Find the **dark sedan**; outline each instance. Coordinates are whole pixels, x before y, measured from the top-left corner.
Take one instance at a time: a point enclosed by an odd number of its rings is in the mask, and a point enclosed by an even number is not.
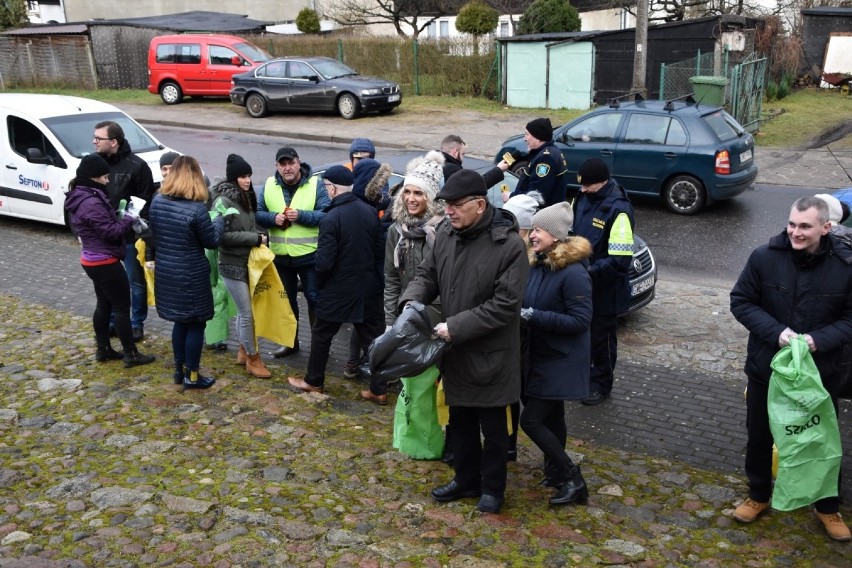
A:
[[[371,112],[388,113],[401,103],[401,92],[398,84],[379,78],[360,75],[349,67],[333,59],[324,57],[286,57],[272,60],[250,72],[234,75],[231,83],[230,98],[232,103],[245,107],[250,117],[261,118],[274,111],[323,111],[338,112],[344,119],[353,119],[364,113]]]

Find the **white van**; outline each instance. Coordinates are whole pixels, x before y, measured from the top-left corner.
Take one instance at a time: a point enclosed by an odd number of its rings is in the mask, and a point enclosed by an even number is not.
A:
[[[94,152],[92,138],[95,125],[108,119],[121,126],[134,153],[146,161],[151,169],[156,188],[162,180],[159,164],[160,155],[171,150],[158,141],[145,129],[125,113],[112,105],[85,98],[56,95],[32,94],[0,94],[0,118],[3,126],[0,135],[0,154],[3,166],[0,170],[0,214],[58,224],[66,224],[64,205],[65,193],[82,157]]]

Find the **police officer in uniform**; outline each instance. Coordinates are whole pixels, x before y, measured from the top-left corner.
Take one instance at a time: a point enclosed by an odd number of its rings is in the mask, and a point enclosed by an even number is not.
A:
[[[593,315],[591,325],[591,351],[590,396],[581,402],[586,405],[596,405],[607,399],[613,387],[613,376],[617,355],[617,342],[616,331],[618,315],[627,311],[630,299],[629,270],[633,253],[634,210],[621,185],[611,178],[607,165],[597,157],[585,161],[578,170],[577,178],[582,190],[574,205],[574,232],[590,241],[593,249],[589,270],[592,282]]]
[[[525,171],[519,171],[520,179],[514,192],[510,195],[504,194],[504,201],[516,195],[537,191],[545,198],[542,208],[565,201],[568,185],[567,164],[560,150],[554,145],[552,124],[548,118],[537,118],[527,123],[524,137],[529,149],[529,163]]]

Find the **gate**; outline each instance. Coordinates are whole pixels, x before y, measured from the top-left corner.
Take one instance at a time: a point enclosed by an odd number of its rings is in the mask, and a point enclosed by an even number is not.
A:
[[[759,130],[759,122],[761,115],[765,76],[767,65],[767,58],[758,58],[752,56],[732,69],[731,78],[730,112],[745,129],[750,132],[755,132]]]

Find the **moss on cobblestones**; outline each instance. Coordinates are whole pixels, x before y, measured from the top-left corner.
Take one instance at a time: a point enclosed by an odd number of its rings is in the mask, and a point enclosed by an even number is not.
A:
[[[510,464],[508,500],[501,516],[476,514],[473,499],[441,505],[428,498],[430,488],[451,478],[451,471],[442,463],[409,460],[391,449],[393,409],[373,407],[358,400],[359,384],[330,377],[327,396],[302,395],[283,385],[287,370],[272,362],[273,380],[248,380],[233,363],[233,353],[204,353],[203,364],[220,381],[208,392],[185,391],[171,384],[168,341],[154,336],[145,342],[144,350],[158,355],[156,364],[127,370],[119,362],[95,363],[89,320],[3,296],[0,307],[0,559],[14,559],[35,556],[67,566],[139,566],[166,563],[177,566],[563,566],[607,564],[657,566],[844,566],[852,563],[852,546],[829,542],[809,510],[770,514],[751,526],[738,525],[729,514],[744,490],[742,478],[692,468],[676,462],[572,441],[570,450],[580,453],[592,494],[587,506],[552,508],[545,503],[550,491],[539,487],[541,454],[522,436],[518,463]],[[39,379],[80,379],[79,389],[39,390]]]

